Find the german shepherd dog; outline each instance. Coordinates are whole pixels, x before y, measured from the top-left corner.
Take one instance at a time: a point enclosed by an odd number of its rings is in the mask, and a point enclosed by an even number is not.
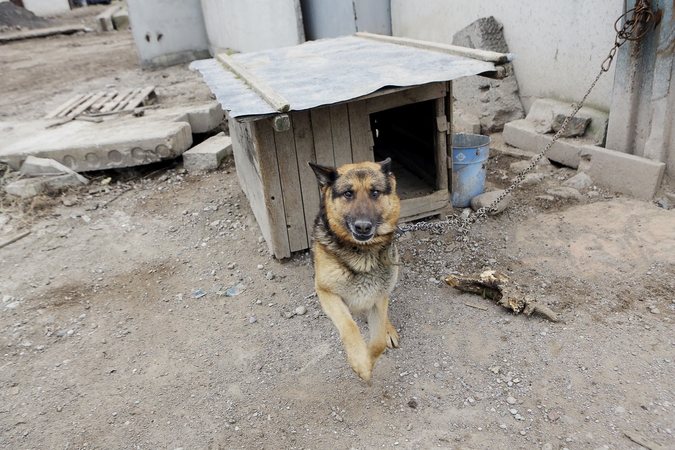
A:
[[[379,163],[369,162],[349,164],[336,168],[309,163],[316,175],[321,191],[320,210],[316,218],[313,231],[314,247],[315,288],[324,312],[334,323],[344,344],[351,368],[364,380],[369,381],[376,361],[386,348],[398,347],[398,334],[388,318],[388,301],[397,279],[398,274],[396,246],[393,242],[400,213],[400,203],[396,193],[396,181],[391,169],[391,158]],[[353,317],[352,313],[366,313],[370,335],[369,344],[366,344]]]

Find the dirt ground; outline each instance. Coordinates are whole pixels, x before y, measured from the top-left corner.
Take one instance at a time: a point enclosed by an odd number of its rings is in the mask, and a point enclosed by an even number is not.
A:
[[[545,192],[576,173],[567,167],[540,167],[544,180],[518,189],[508,210],[474,226],[467,242],[456,242],[454,230],[446,234],[410,233],[399,242],[404,264],[389,312],[401,336],[401,348],[384,353],[367,385],[350,370],[338,335],[313,296],[311,253],[303,252],[280,262],[269,254],[230,160],[212,173],[186,173],[179,163],[91,175],[92,185],[23,202],[0,193],[0,243],[28,229],[33,233],[0,251],[0,449],[207,449],[251,448],[356,449],[374,448],[531,449],[675,449],[675,210],[593,188],[583,192],[583,200],[549,198]],[[90,92],[114,84],[121,88],[157,84],[160,105],[176,105],[210,99],[208,88],[186,65],[142,72],[129,31],[52,37],[0,45],[0,120],[35,120],[76,93]],[[456,291],[440,281],[451,272],[478,272],[487,266],[503,272],[563,317],[560,323],[510,313],[479,296]],[[487,188],[504,188],[514,175],[508,167],[524,158],[492,151]],[[89,22],[104,6],[77,10],[63,19]],[[238,296],[221,295],[234,286]],[[292,314],[301,305],[307,313]]]

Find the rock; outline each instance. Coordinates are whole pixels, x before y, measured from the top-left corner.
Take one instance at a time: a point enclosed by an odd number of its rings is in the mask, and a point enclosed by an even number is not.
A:
[[[4,295],[2,298],[2,303],[9,303],[14,301],[16,299],[12,296],[8,295]]]
[[[301,305],[295,309],[295,313],[298,315],[302,315],[306,314],[307,310],[306,307]]]
[[[528,173],[524,178],[522,182],[520,184],[524,186],[537,184],[547,177],[547,174],[541,173]]]
[[[561,416],[557,413],[558,412],[552,411],[547,416],[549,421],[555,421],[559,419],[560,417]]]
[[[660,314],[660,310],[657,308],[655,307],[650,310],[650,312],[653,314]]]
[[[263,270],[264,268],[265,267],[261,264],[258,264],[257,267],[258,270]]]
[[[510,164],[509,169],[512,173],[519,174],[529,166],[530,162],[529,160],[525,160],[516,162]]]
[[[276,276],[272,271],[268,271],[270,272],[267,272],[266,276],[265,276],[267,280],[274,280]]]
[[[514,397],[510,396],[506,398],[506,400],[508,404],[512,405],[517,403],[517,401]]]
[[[571,137],[582,136],[591,122],[591,117],[584,117],[577,115],[570,120],[565,131],[562,133],[561,137]],[[553,131],[557,133],[562,127],[562,125],[567,116],[564,114],[556,114],[553,120],[552,125]]]
[[[472,198],[470,204],[472,209],[475,211],[483,207],[487,207],[501,195],[503,194],[504,190],[498,190],[485,193]],[[511,193],[510,193],[496,205],[496,211],[490,211],[489,214],[494,215],[498,214],[504,211],[509,205],[512,199]]]
[[[45,176],[37,178],[24,178],[11,183],[5,186],[5,191],[9,194],[24,198],[31,197],[53,190],[85,184],[87,184],[89,180],[74,172],[69,174],[56,176]]]
[[[250,317],[249,322],[251,324],[258,322],[256,321],[258,320],[254,317]]]
[[[549,201],[554,201],[555,199],[553,196],[549,195],[539,195],[541,196],[536,196],[535,198],[540,200]]]
[[[670,210],[671,208],[668,202],[664,200],[659,200],[658,202],[657,200],[657,205],[666,210]]]
[[[579,192],[579,191],[573,188],[569,187],[559,187],[550,189],[545,192],[556,197],[568,199],[583,200],[583,196]]]
[[[19,305],[20,307],[20,302],[18,301],[13,301],[15,302],[7,303],[5,306],[5,308],[11,310],[16,309]]]
[[[550,443],[546,443],[542,446],[542,450],[553,450],[553,445]]]
[[[587,189],[591,187],[593,183],[592,179],[584,172],[580,172],[571,178],[562,183],[562,186],[566,187],[570,187],[580,191]]]

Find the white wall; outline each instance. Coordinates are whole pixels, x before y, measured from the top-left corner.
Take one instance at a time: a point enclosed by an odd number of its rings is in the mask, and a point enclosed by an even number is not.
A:
[[[600,66],[614,43],[614,23],[622,12],[623,0],[521,0],[517,2],[498,0],[391,0],[393,35],[440,42],[451,44],[455,33],[481,17],[494,16],[497,21],[503,24],[505,38],[511,52],[517,55],[514,68],[520,88],[521,99],[527,111],[535,98],[550,97],[572,102],[580,100],[600,70]],[[587,101],[587,105],[606,110],[610,108],[614,71],[614,67],[604,74]]]
[[[69,11],[70,7],[68,0],[23,0],[24,7],[38,16],[47,16],[59,14]]]
[[[133,37],[137,48],[142,67],[165,66],[187,62],[208,56],[208,40],[205,28],[201,5],[199,0],[127,0],[127,4]]]
[[[241,52],[248,52],[300,44],[305,41],[300,4],[300,0],[201,0],[208,36],[212,47],[232,49]]]

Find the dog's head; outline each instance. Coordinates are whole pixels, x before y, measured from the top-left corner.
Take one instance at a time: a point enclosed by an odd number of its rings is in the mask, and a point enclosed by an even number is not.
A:
[[[324,207],[330,229],[342,240],[359,244],[376,244],[388,241],[395,232],[400,211],[400,203],[396,193],[396,181],[391,169],[391,159],[387,158],[384,162],[365,162],[345,165],[339,168],[328,167],[309,163],[315,173],[322,192],[322,207]]]

